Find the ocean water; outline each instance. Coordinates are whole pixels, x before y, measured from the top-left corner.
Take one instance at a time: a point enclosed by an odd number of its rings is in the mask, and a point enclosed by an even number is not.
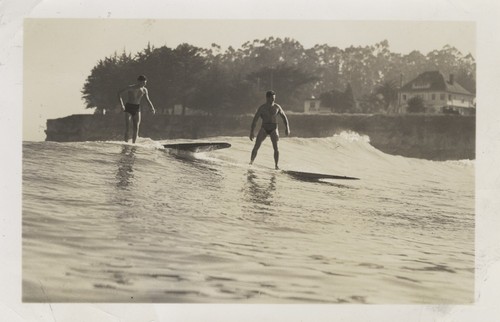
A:
[[[119,142],[81,142],[75,143],[23,142],[23,208],[22,229],[23,302],[223,303],[361,303],[374,304],[473,303],[474,292],[474,160],[435,162],[385,154],[370,145],[369,138],[353,133],[344,133],[329,138],[284,138],[280,140],[281,168],[285,169],[360,177],[360,181],[328,180],[314,182],[302,181],[273,169],[273,152],[269,139],[264,142],[253,167],[248,164],[253,143],[243,137],[220,137],[197,141],[224,141],[232,144],[232,148],[202,153],[182,153],[163,149],[161,143],[141,137],[136,145]],[[192,142],[197,140],[173,140],[168,143]]]

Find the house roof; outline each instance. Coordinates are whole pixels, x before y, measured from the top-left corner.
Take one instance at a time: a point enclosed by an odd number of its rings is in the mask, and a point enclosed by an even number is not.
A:
[[[452,85],[450,79],[446,79],[444,75],[439,71],[427,71],[419,75],[414,79],[406,84],[401,88],[401,91],[414,92],[442,91],[473,96],[473,94],[464,88],[455,80]]]

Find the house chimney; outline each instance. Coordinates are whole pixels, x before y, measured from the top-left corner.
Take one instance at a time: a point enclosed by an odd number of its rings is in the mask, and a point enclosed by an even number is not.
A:
[[[449,77],[449,82],[452,86],[454,83],[454,74],[450,74]]]

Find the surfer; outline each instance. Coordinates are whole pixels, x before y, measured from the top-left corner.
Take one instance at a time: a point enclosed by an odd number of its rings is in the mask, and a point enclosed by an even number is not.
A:
[[[137,79],[137,83],[128,86],[118,91],[118,96],[122,109],[125,113],[125,142],[128,142],[128,138],[129,126],[130,120],[132,120],[133,129],[132,142],[135,143],[138,136],[140,122],[141,118],[140,103],[143,96],[145,97],[152,110],[152,113],[155,114],[155,109],[149,97],[147,88],[145,86],[147,82],[147,78],[141,74]],[[128,94],[127,103],[124,105],[121,95],[125,92]]]
[[[250,164],[253,164],[263,140],[269,135],[273,144],[275,165],[275,169],[279,169],[278,165],[279,157],[278,143],[279,137],[277,119],[277,115],[280,115],[284,122],[285,126],[285,133],[288,137],[290,130],[288,120],[281,106],[275,103],[275,99],[276,95],[274,91],[266,91],[266,103],[259,107],[253,119],[250,134],[250,140],[253,141],[254,137],[254,130],[258,119],[262,117],[262,125],[257,135],[254,147],[252,151]]]

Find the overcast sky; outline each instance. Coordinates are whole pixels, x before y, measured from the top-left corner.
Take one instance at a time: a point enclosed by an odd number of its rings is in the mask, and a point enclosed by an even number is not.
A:
[[[81,94],[83,83],[98,60],[117,52],[125,51],[135,53],[145,48],[148,42],[157,47],[164,45],[174,47],[185,42],[201,47],[208,48],[213,42],[225,49],[231,46],[238,49],[244,42],[269,37],[290,37],[300,42],[304,47],[309,48],[317,44],[326,44],[343,48],[353,45],[358,46],[372,45],[385,39],[389,41],[391,51],[406,54],[416,49],[424,54],[447,45],[454,46],[465,55],[471,53],[475,57],[475,22],[369,21],[295,20],[274,19],[270,20],[239,20],[217,19],[206,20],[180,19],[43,19],[33,18],[24,21],[24,95],[23,140],[45,140],[46,119],[62,117],[72,114],[90,113],[92,110],[85,109]],[[134,82],[136,75],[130,75],[130,83]],[[154,102],[154,92],[150,95]]]

